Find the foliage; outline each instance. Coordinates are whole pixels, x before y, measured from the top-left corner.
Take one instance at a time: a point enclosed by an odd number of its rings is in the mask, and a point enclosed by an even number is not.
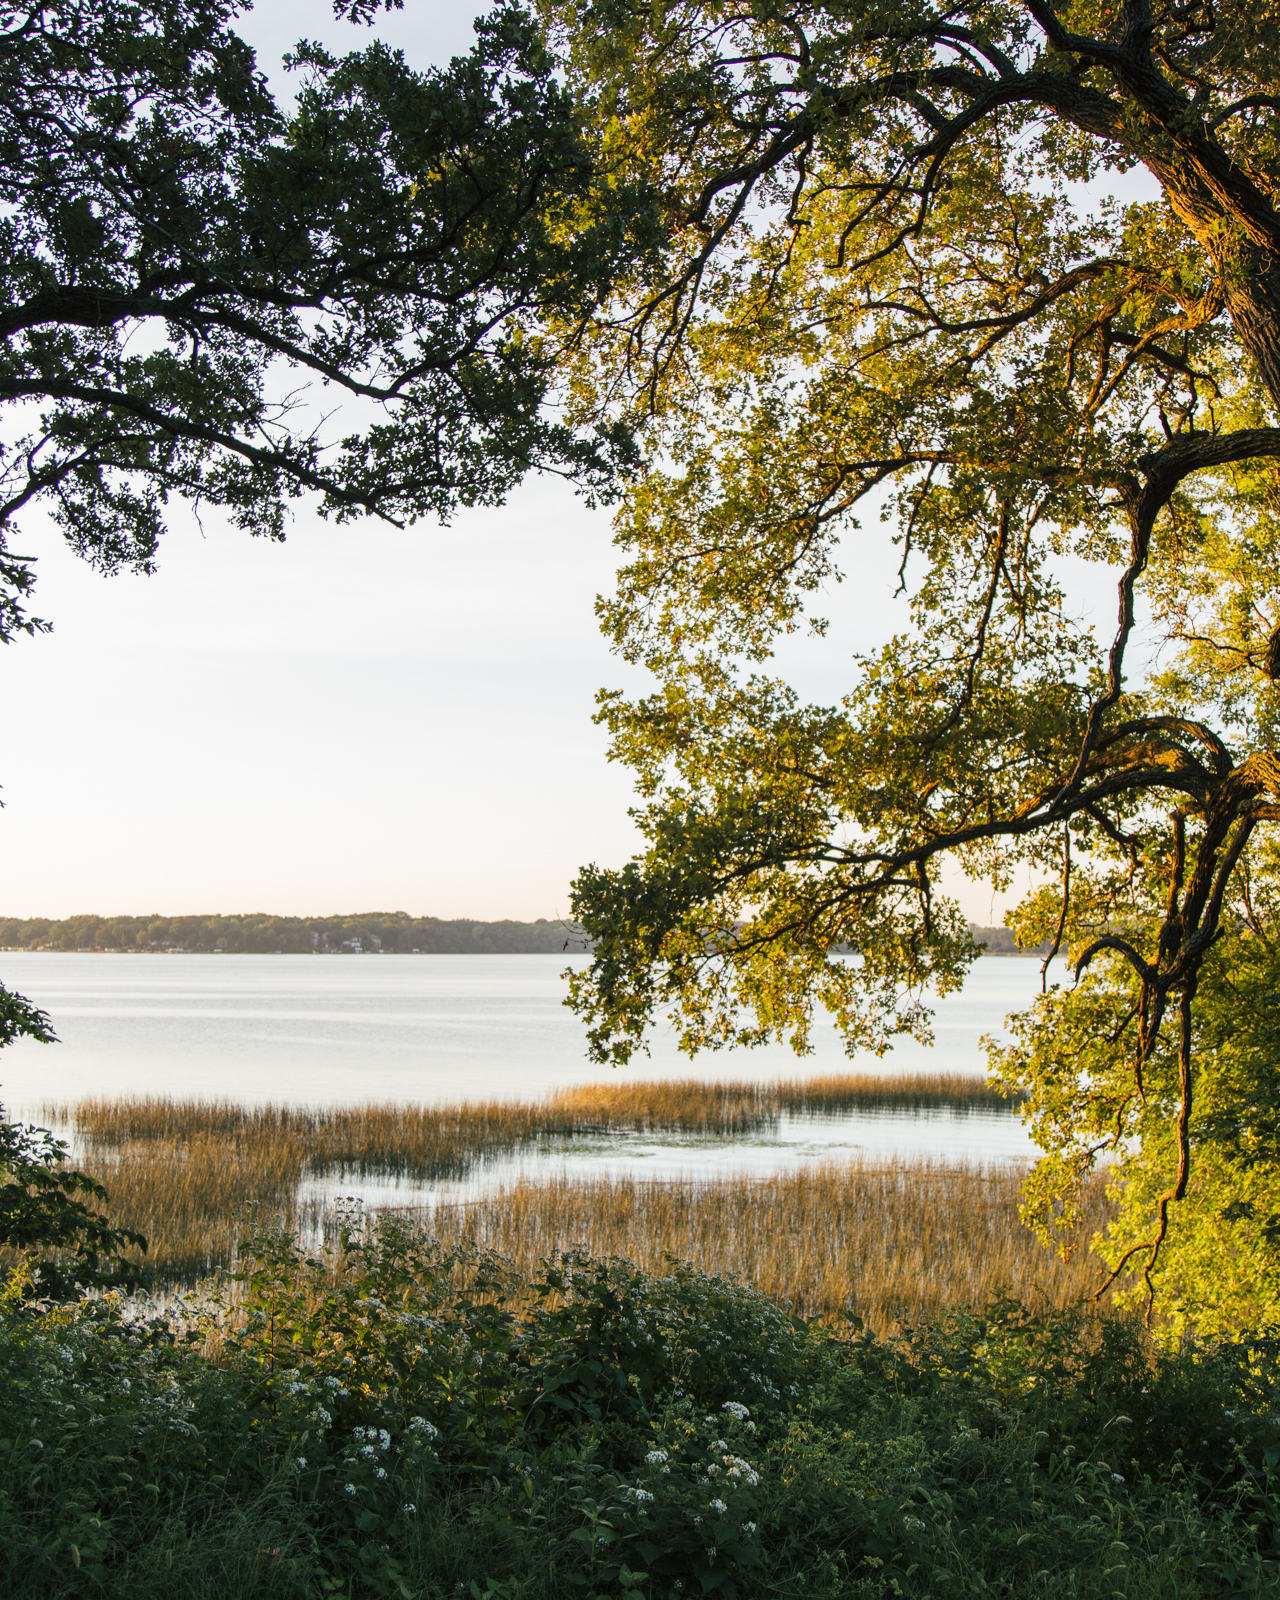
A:
[[[445,69],[419,74],[380,42],[339,59],[304,41],[290,59],[299,79],[292,111],[276,105],[248,47],[232,29],[239,0],[41,0],[6,16],[0,32],[1,397],[24,432],[0,456],[0,535],[36,501],[46,504],[76,550],[103,570],[150,568],[172,497],[219,509],[252,532],[281,537],[289,503],[304,493],[339,521],[370,512],[398,522],[497,500],[531,467],[560,471],[603,493],[629,444],[616,427],[581,435],[542,409],[552,374],[538,319],[551,308],[570,323],[589,313],[620,255],[644,254],[650,208],[633,188],[600,182],[533,20],[507,2],[477,24],[478,46]],[[42,626],[25,612],[32,562],[11,552],[0,555],[0,638]],[[325,427],[335,393],[351,403],[344,436]],[[336,8],[366,22],[379,7],[363,2]]]
[[[1060,1229],[1075,1222],[1075,1197],[1102,1156],[1118,1210],[1097,1244],[1113,1271],[1133,1262],[1144,1274],[1132,1290],[1146,1300],[1159,1288],[1162,1316],[1172,1334],[1239,1335],[1280,1327],[1280,1099],[1276,997],[1280,987],[1280,864],[1272,847],[1233,887],[1225,908],[1225,925],[1201,966],[1192,1016],[1189,1083],[1183,1084],[1180,1039],[1161,1037],[1149,1052],[1140,1052],[1144,1020],[1140,979],[1118,953],[1104,950],[1071,988],[1052,987],[1028,1013],[1013,1020],[1014,1044],[991,1049],[995,1078],[1032,1086],[1031,1129],[1046,1155],[1029,1182],[1024,1213],[1047,1241],[1077,1243]],[[1130,941],[1153,937],[1163,916],[1158,873],[1137,873],[1074,895],[1066,933],[1076,951],[1086,948],[1101,930],[1121,926]],[[1044,891],[1023,911],[1023,931],[1060,919],[1060,909]],[[1185,1159],[1190,1165],[1189,1210],[1170,1206]],[[1156,1253],[1161,1207],[1168,1211],[1167,1232]],[[1142,1070],[1136,1082],[1132,1062],[1142,1053]]]
[[[69,1147],[44,1129],[6,1122],[0,1107],[0,1245],[22,1253],[28,1288],[45,1292],[65,1291],[73,1282],[101,1283],[121,1274],[121,1253],[131,1246],[146,1250],[146,1240],[130,1229],[116,1228],[89,1201],[106,1202],[106,1190],[89,1175],[63,1166]],[[0,985],[0,1049],[22,1036],[43,1043],[57,1042],[48,1015],[27,1000]]]
[[[854,1330],[842,1340],[796,1321],[740,1285],[680,1268],[649,1278],[624,1263],[563,1257],[526,1288],[492,1257],[442,1250],[390,1222],[378,1234],[348,1232],[340,1257],[306,1259],[282,1239],[261,1238],[242,1275],[243,1315],[208,1299],[161,1315],[112,1297],[39,1313],[8,1300],[0,1327],[0,1384],[7,1435],[0,1443],[0,1592],[55,1596],[324,1595],[530,1600],[566,1596],[919,1596],[976,1591],[1078,1597],[1266,1594],[1276,1582],[1271,1352],[1227,1345],[1156,1356],[1132,1323],[1071,1316],[1036,1322],[1008,1303],[880,1342]]]
[[[108,1197],[102,1185],[86,1173],[64,1166],[69,1147],[42,1128],[0,1121],[0,1245],[22,1253],[32,1292],[63,1294],[74,1284],[98,1284],[130,1277],[122,1253],[131,1248],[146,1250],[148,1242],[136,1231],[111,1226],[101,1207]]]
[[[572,909],[595,943],[592,971],[571,979],[596,1060],[628,1061],[665,1010],[688,1051],[783,1038],[805,1051],[816,1008],[829,1010],[853,1051],[929,1033],[928,996],[959,984],[975,951],[941,875],[960,871],[1004,889],[1019,871],[1055,885],[1057,916],[1036,915],[1033,940],[1063,936],[1075,901],[1096,905],[1129,867],[1144,881],[1142,915],[1120,911],[1073,951],[1084,968],[1105,948],[1132,967],[1143,1025],[1118,1076],[1154,1073],[1169,1030],[1191,1042],[1204,966],[1240,873],[1280,814],[1275,685],[1280,679],[1280,426],[1280,140],[1275,16],[1249,1],[1208,9],[970,1],[942,10],[916,0],[731,7],[714,0],[544,0],[540,10],[590,124],[598,160],[655,189],[667,224],[663,271],[623,280],[574,357],[579,416],[624,415],[645,433],[647,461],[616,522],[624,565],[601,617],[620,654],[657,675],[648,695],[603,694],[599,716],[639,783],[644,852],[621,869],[584,868]],[[822,637],[840,575],[884,583],[885,638],[865,641],[838,704],[809,704],[772,657],[799,628]],[[1154,1264],[1178,1201],[1194,1201],[1189,1148],[1164,1189],[1148,1190],[1151,1247],[1127,1265]],[[1094,596],[1101,579],[1116,593],[1115,625],[1093,632]],[[1176,1128],[1191,1112],[1161,1099]]]
[[[40,1043],[55,1043],[56,1039],[48,1015],[24,997],[0,984],[0,1049],[22,1036]]]
[[[112,1227],[102,1212],[88,1201],[106,1202],[105,1188],[86,1173],[64,1167],[68,1146],[44,1129],[4,1121],[0,1107],[0,1245],[21,1252],[27,1288],[48,1293],[66,1289],[72,1282],[102,1282],[121,1273],[121,1253],[129,1247],[146,1249],[146,1241],[134,1231]],[[48,1015],[23,997],[0,986],[0,1048],[23,1036],[44,1044],[57,1042]],[[49,1251],[61,1254],[61,1262],[48,1256]]]
[[[585,940],[576,925],[555,919],[484,921],[413,916],[399,911],[354,913],[307,919],[258,913],[169,916],[74,916],[63,919],[0,917],[0,949],[219,951],[230,953],[304,953],[349,950],[357,942],[363,950],[444,954],[495,953],[554,953],[585,948]],[[1018,953],[1008,928],[972,928],[973,938],[994,954],[1009,955]]]

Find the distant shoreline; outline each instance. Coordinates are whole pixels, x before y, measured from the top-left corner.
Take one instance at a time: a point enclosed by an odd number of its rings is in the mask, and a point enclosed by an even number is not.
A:
[[[0,917],[0,950],[18,952],[165,954],[489,954],[560,953],[586,947],[583,933],[565,920],[539,919],[533,922],[413,917],[404,911],[374,912],[304,918],[280,916],[267,913],[119,916],[81,915],[63,919]]]
[[[315,918],[281,917],[267,914],[113,917],[85,915],[62,919],[0,917],[0,953],[77,953],[147,955],[216,954],[318,954],[322,955],[399,954],[568,954],[589,952],[590,944],[581,928],[562,920],[484,922],[470,919],[415,918],[404,912],[375,912]],[[1049,948],[1020,949],[1008,929],[970,925],[970,933],[985,955],[1042,959]]]

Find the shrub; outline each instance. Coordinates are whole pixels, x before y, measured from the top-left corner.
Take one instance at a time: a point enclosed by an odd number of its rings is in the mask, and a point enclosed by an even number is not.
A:
[[[366,1228],[352,1219],[333,1250],[309,1255],[281,1235],[258,1237],[237,1286],[161,1312],[116,1295],[45,1308],[8,1297],[0,1321],[0,1592],[33,1596],[385,1596],[392,1600],[558,1600],[562,1597],[933,1596],[968,1593],[1076,1597],[1272,1594],[1280,1583],[1274,1492],[1280,1441],[1273,1415],[1272,1352],[1238,1346],[1159,1353],[1132,1322],[1073,1314],[1037,1320],[1009,1302],[879,1340],[853,1325],[846,1337],[800,1321],[743,1285],[674,1263],[661,1276],[568,1252],[527,1284],[483,1251],[444,1248],[394,1218]]]

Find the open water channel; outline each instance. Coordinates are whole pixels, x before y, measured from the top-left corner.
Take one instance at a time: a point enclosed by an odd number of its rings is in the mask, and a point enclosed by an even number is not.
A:
[[[12,1115],[38,1118],[41,1106],[93,1096],[143,1095],[317,1105],[537,1098],[549,1090],[613,1077],[585,1060],[582,1025],[563,1005],[562,970],[582,956],[268,956],[7,952],[0,956],[0,977],[48,1011],[61,1042],[48,1048],[20,1040],[0,1057],[3,1101]],[[525,1172],[563,1171],[578,1176],[633,1172],[654,1178],[698,1178],[771,1172],[821,1160],[912,1158],[1001,1162],[1026,1160],[1034,1151],[1016,1115],[929,1113],[786,1118],[765,1136],[710,1140],[645,1135],[568,1143],[491,1164],[487,1183]],[[1040,985],[1038,961],[987,956],[976,963],[962,991],[939,1001],[932,1049],[904,1040],[887,1057],[846,1056],[832,1028],[819,1028],[812,1056],[798,1058],[785,1046],[685,1058],[667,1033],[655,1037],[651,1057],[626,1070],[632,1076],[759,1080],[849,1072],[984,1072],[983,1034],[1000,1033],[1005,1014],[1028,1003]],[[363,1186],[370,1202],[391,1197],[378,1185]]]

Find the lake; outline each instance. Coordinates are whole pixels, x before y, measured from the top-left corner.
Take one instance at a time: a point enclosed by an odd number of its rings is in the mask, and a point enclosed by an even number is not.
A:
[[[68,1103],[88,1095],[142,1094],[319,1104],[377,1101],[439,1103],[461,1099],[534,1098],[552,1088],[607,1079],[612,1072],[585,1061],[582,1024],[562,1004],[562,969],[586,958],[556,955],[475,956],[131,955],[104,953],[9,952],[0,954],[0,978],[49,1012],[61,1042],[48,1048],[20,1040],[0,1060],[5,1105],[16,1115],[31,1116],[46,1102]],[[655,1038],[651,1057],[625,1070],[638,1076],[758,1079],[848,1071],[982,1072],[980,1037],[1000,1030],[1005,1013],[1027,1004],[1040,985],[1038,961],[990,956],[976,962],[962,991],[939,1002],[933,1049],[905,1040],[885,1057],[846,1057],[832,1028],[818,1029],[813,1056],[798,1058],[785,1047],[684,1058],[666,1033]],[[734,1170],[775,1167],[822,1154],[932,1154],[947,1158],[1025,1159],[1032,1149],[1016,1117],[931,1115],[789,1120],[772,1140],[694,1145],[679,1141],[627,1147],[626,1157],[659,1176],[735,1163]],[[610,1169],[620,1150],[581,1150],[581,1160]]]

